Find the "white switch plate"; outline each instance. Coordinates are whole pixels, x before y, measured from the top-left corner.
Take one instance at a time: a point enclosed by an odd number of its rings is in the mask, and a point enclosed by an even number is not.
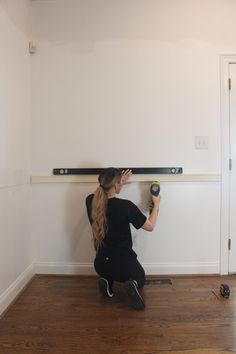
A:
[[[195,136],[195,149],[208,149],[208,136]]]

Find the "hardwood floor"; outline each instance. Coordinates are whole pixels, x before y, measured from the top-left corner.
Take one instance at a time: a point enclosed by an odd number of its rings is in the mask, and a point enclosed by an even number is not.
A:
[[[103,298],[97,290],[97,277],[69,276],[50,276],[36,275],[23,292],[0,320],[0,354],[46,353],[53,354],[153,354],[162,353],[205,354],[236,353],[236,276],[170,277],[172,285],[165,284],[161,285],[150,284],[144,287],[143,295],[145,299],[146,307],[145,311],[137,311],[129,307],[128,300],[121,284],[116,284],[114,290],[116,294],[112,299]],[[226,283],[230,286],[231,294],[229,299],[222,299],[219,294],[220,283]],[[215,290],[216,296],[211,290]]]

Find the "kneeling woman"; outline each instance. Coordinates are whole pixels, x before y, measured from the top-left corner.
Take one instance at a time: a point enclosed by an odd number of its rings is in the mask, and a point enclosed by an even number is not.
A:
[[[90,194],[86,199],[86,204],[88,217],[92,227],[94,245],[96,252],[96,257],[94,261],[95,270],[100,275],[99,284],[99,289],[104,296],[111,297],[113,296],[112,286],[114,281],[122,282],[131,302],[132,307],[138,309],[144,309],[145,305],[143,299],[138,290],[139,288],[143,287],[145,280],[145,273],[143,268],[137,259],[137,255],[132,248],[132,240],[130,227],[130,223],[137,229],[141,228],[147,231],[153,231],[156,223],[161,196],[156,197],[152,196],[154,206],[148,219],[135,204],[128,200],[117,198],[116,196],[121,190],[122,186],[132,174],[132,170],[127,170],[122,173],[118,168],[108,168],[103,169],[98,179],[99,185],[94,194]]]

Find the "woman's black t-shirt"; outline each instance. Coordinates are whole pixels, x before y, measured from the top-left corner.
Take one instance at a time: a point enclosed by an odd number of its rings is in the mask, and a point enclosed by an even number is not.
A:
[[[131,234],[130,223],[137,229],[141,228],[145,222],[147,218],[139,209],[135,204],[128,200],[118,198],[114,197],[108,199],[107,210],[107,214],[106,214],[108,226],[108,231],[103,241],[103,245],[108,247],[126,249],[132,249],[132,239]],[[92,219],[91,215],[92,209],[92,201],[94,194],[90,194],[86,199],[86,204],[88,216],[91,225],[92,223]]]

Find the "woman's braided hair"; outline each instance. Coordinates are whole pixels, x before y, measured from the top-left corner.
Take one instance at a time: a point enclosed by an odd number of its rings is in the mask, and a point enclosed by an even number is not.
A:
[[[122,174],[120,170],[116,168],[111,167],[103,169],[98,179],[99,185],[95,192],[92,203],[92,227],[94,246],[96,251],[101,247],[104,238],[108,230],[107,218],[106,217],[108,197],[108,192],[115,184],[121,180]]]

